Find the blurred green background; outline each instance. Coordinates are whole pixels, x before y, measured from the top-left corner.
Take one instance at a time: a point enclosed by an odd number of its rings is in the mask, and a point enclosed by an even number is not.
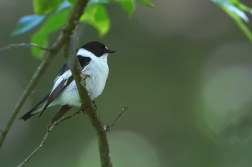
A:
[[[116,125],[108,134],[112,160],[117,167],[241,167],[252,167],[252,161],[252,54],[252,45],[235,23],[225,13],[209,0],[151,0],[158,8],[153,9],[137,4],[137,11],[129,18],[118,4],[106,5],[111,21],[111,30],[105,37],[101,38],[95,29],[88,25],[80,25],[78,32],[81,44],[91,41],[100,41],[117,52],[109,57],[110,74],[103,94],[95,100],[99,113],[105,124],[111,124],[125,104],[130,107],[119,120]],[[62,123],[51,133],[43,148],[27,165],[39,167],[99,167],[99,160],[96,135],[86,115],[80,115]],[[0,128],[4,125],[11,112],[40,62],[31,55],[29,48],[19,48],[0,52],[0,99],[1,103],[0,116]],[[35,117],[25,122],[16,119],[10,131],[0,152],[0,167],[7,167],[17,166],[40,144],[46,132],[46,127],[58,108],[54,107],[49,109],[39,120]],[[32,1],[18,0],[0,0],[0,7],[1,35],[0,46],[4,46],[12,43],[29,42],[31,36],[37,29],[23,35],[12,37],[10,35],[20,17],[33,13]],[[18,117],[25,113],[45,96],[53,85],[53,80],[59,69],[65,62],[61,52],[53,61],[38,85],[21,110]],[[50,37],[52,43],[59,34],[58,32]],[[252,6],[251,0],[242,0],[243,3]],[[248,27],[252,29],[251,22]]]

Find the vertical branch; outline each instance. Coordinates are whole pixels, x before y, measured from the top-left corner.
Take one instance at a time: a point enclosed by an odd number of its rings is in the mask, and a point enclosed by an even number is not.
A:
[[[56,41],[50,49],[46,54],[44,59],[40,65],[30,81],[30,82],[22,95],[20,99],[14,108],[10,116],[5,125],[0,132],[0,149],[18,113],[28,97],[39,81],[41,77],[49,65],[51,61],[66,42],[68,40],[79,21],[80,18],[83,13],[84,9],[86,6],[89,0],[75,0],[75,1],[69,15],[68,19],[66,23],[62,29],[61,33]]]
[[[68,46],[66,46],[65,51],[65,56],[67,60],[67,63],[70,69],[75,80],[78,91],[81,101],[81,109],[86,112],[90,121],[92,125],[96,131],[98,139],[99,153],[100,157],[101,167],[113,167],[113,165],[110,157],[109,146],[107,137],[106,132],[106,127],[102,122],[96,110],[96,108],[93,104],[93,102],[90,97],[87,91],[85,86],[86,80],[86,76],[82,73],[82,69],[78,60],[77,59],[73,40],[71,37],[69,40]]]

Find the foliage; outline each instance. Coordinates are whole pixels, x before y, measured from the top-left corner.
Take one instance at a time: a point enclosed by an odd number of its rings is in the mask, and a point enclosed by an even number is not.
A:
[[[33,34],[31,38],[31,42],[39,45],[43,47],[48,47],[48,38],[50,34],[60,29],[65,23],[71,7],[74,1],[75,0],[33,0],[34,10],[35,14],[21,17],[11,35],[18,35],[23,34],[28,31],[39,25],[41,25],[38,31]],[[135,4],[135,0],[90,0],[81,18],[80,17],[80,22],[84,22],[89,24],[94,27],[98,31],[100,36],[104,36],[108,32],[110,28],[110,20],[105,7],[106,4],[114,2],[119,4],[126,13],[130,16],[132,15],[136,8]],[[32,48],[32,52],[35,57],[40,58],[43,56],[43,51],[36,48]],[[137,0],[142,4],[149,7],[156,7],[148,0]]]
[[[249,20],[245,13],[246,12],[248,12],[252,14],[252,8],[249,7],[243,4],[238,0],[211,0],[215,3],[227,13],[236,23],[249,39],[252,43],[252,35],[250,31],[246,25],[243,21],[245,21],[247,24]]]
[[[60,29],[66,21],[69,12],[74,0],[33,0],[34,12],[36,14],[24,16],[20,18],[12,34],[13,35],[18,35],[23,34],[28,31],[39,25],[41,25],[38,31],[33,34],[31,38],[31,42],[39,45],[43,47],[48,47],[48,38],[50,34]],[[95,28],[98,32],[101,37],[107,34],[110,28],[110,21],[105,5],[113,2],[118,3],[127,14],[131,16],[135,10],[136,7],[135,0],[90,0],[85,11],[81,17],[80,22],[84,22],[89,24]],[[252,42],[252,34],[246,25],[249,20],[245,13],[246,12],[252,13],[252,8],[249,7],[243,4],[238,0],[211,0],[215,3],[227,13],[236,23],[249,39]],[[32,48],[33,55],[39,58],[43,55],[43,51],[36,48]],[[148,7],[155,8],[155,6],[148,0],[137,0],[142,4]]]
[[[139,0],[140,3],[146,6],[153,8],[155,8],[155,5],[149,2],[151,1],[148,0]]]

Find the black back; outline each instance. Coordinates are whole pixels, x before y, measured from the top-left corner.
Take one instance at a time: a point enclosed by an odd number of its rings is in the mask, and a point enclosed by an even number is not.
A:
[[[84,56],[77,55],[77,57],[82,68],[86,66],[91,60],[91,58],[87,57],[82,57]],[[69,68],[67,64],[65,64],[60,70],[54,81],[55,82],[56,82],[59,76],[60,76],[68,70],[69,70]]]

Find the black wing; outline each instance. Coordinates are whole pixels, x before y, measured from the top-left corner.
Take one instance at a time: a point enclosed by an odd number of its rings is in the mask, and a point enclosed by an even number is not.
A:
[[[48,93],[41,102],[40,102],[24,115],[19,119],[23,119],[24,121],[28,119],[36,113],[31,113],[35,110],[43,103],[46,102],[46,104],[42,111],[41,110],[40,117],[43,112],[54,99],[61,93],[63,89],[71,83],[72,80],[73,82],[73,78],[71,75],[68,79],[62,80],[60,84],[53,90],[53,92]],[[88,57],[77,56],[78,59],[82,67],[83,68],[90,63],[91,59]],[[57,76],[54,81],[55,82],[56,82],[58,78],[68,70],[69,70],[69,68],[66,63],[60,70]],[[63,111],[61,108],[59,111],[61,113],[57,113],[53,120],[56,120],[61,116],[67,111],[66,109],[68,108],[66,107],[62,108],[66,111]]]
[[[68,86],[73,80],[73,76],[71,76],[67,79],[63,79],[58,85],[49,95],[46,103],[44,107],[40,113],[39,117],[40,117],[51,102],[57,97],[58,97],[58,96],[66,86]]]
[[[21,120],[25,121],[34,115],[36,113],[32,113],[33,111],[37,109],[37,107],[38,107],[47,100],[50,94],[49,92],[43,99],[42,101],[41,101],[29,111],[27,113],[18,119],[23,119]]]
[[[88,63],[92,60],[88,57],[84,57],[79,55],[77,57],[79,62],[80,62],[81,67],[83,68],[88,64],[90,64]],[[58,74],[55,79],[54,82],[55,83],[59,77],[63,74],[68,70],[69,70],[69,68],[67,64],[63,65],[63,66],[58,73]]]
[[[60,70],[54,81],[54,84],[60,76],[68,70],[69,70],[69,68],[67,64],[63,65],[63,66]]]
[[[48,106],[55,98],[59,96],[62,91],[66,87],[73,81],[73,77],[72,74],[69,78],[65,79],[62,80],[58,85],[50,94],[44,107],[39,116],[40,117]],[[91,59],[92,58],[80,56],[77,56],[78,59],[82,68],[83,68],[90,63]],[[69,68],[66,63],[61,69],[55,80],[55,83],[57,80],[62,74],[68,70],[69,70]]]

